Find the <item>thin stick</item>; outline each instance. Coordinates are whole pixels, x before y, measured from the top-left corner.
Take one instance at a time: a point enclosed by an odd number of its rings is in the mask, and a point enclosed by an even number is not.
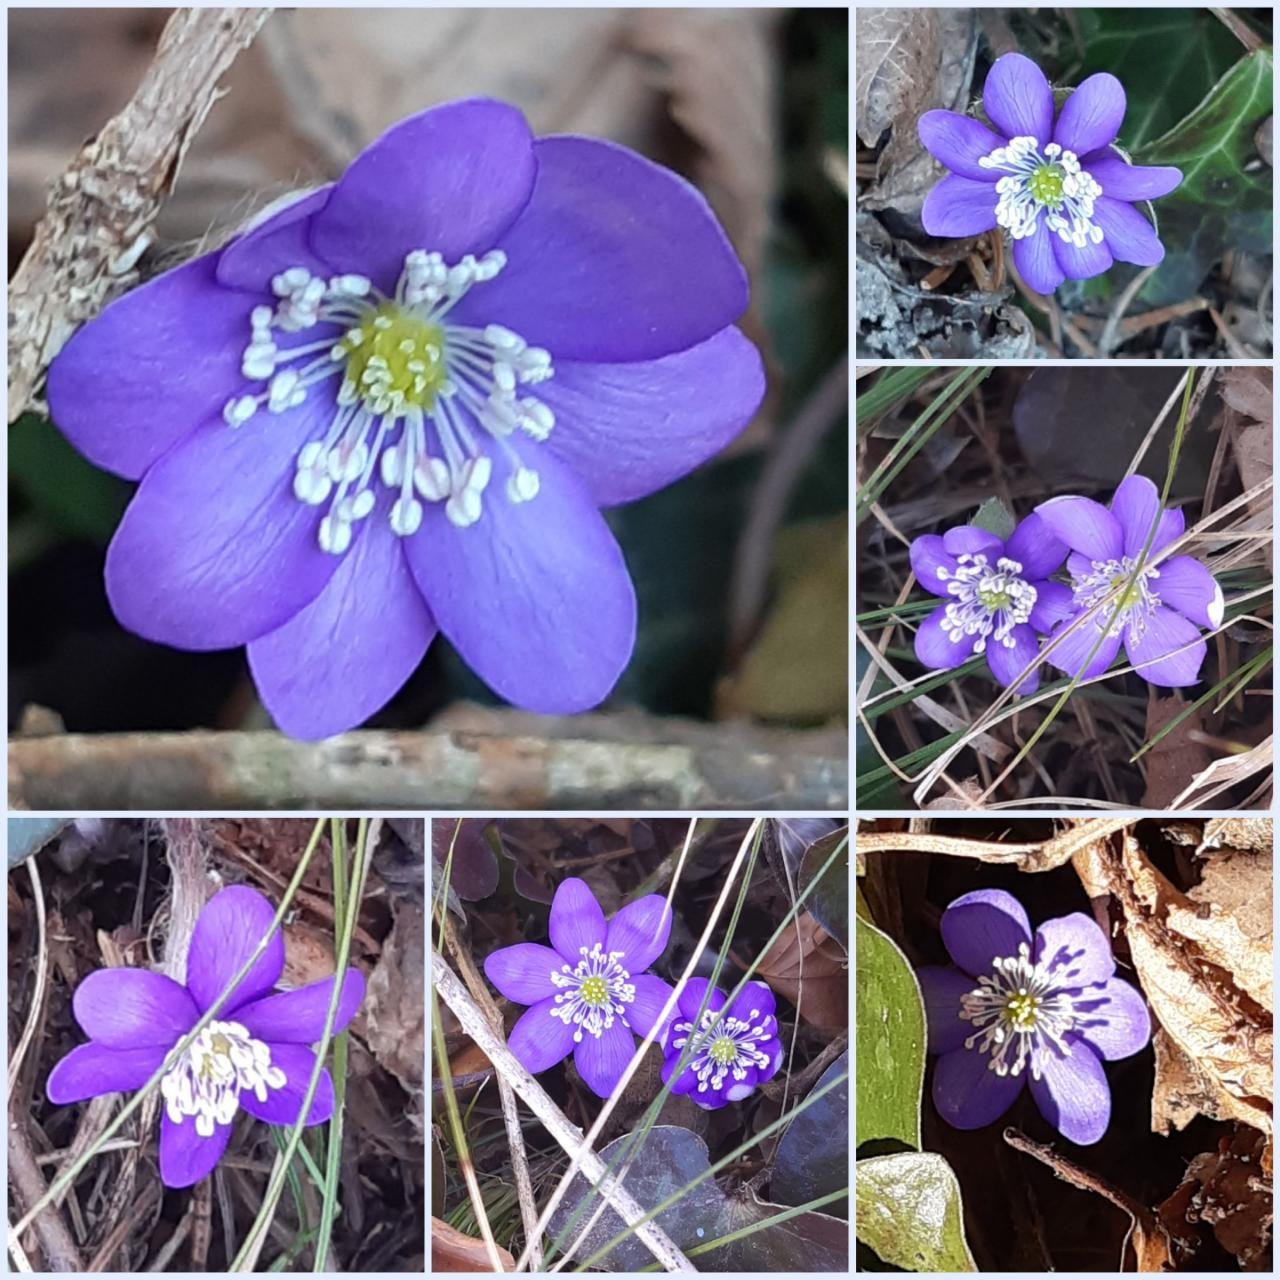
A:
[[[42,1012],[47,983],[47,930],[45,902],[36,858],[34,854],[25,861],[29,873],[36,911],[38,956],[35,988],[22,1033],[8,1068],[7,1080],[9,1097],[13,1096],[17,1078]]]
[[[584,1135],[566,1117],[495,1032],[462,983],[433,946],[431,953],[432,979],[435,990],[466,1032],[556,1141],[572,1157],[576,1157],[581,1172],[602,1194],[665,1270],[691,1272],[697,1269],[656,1223],[642,1221],[645,1211],[609,1173],[599,1155],[583,1145]]]

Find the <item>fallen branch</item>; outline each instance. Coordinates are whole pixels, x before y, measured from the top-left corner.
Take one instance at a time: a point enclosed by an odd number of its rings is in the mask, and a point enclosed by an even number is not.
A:
[[[75,812],[99,810],[339,809],[606,810],[754,809],[799,811],[844,809],[848,802],[848,762],[843,731],[754,732],[745,726],[662,724],[672,741],[595,740],[584,726],[581,736],[554,738],[455,731],[356,732],[315,743],[294,741],[274,732],[212,732],[70,735],[12,740],[9,751],[9,808]]]
[[[1012,865],[1025,872],[1041,872],[1062,866],[1078,852],[1091,845],[1133,825],[1137,819],[1130,817],[1086,819],[1047,841],[1026,843],[1008,843],[953,837],[926,832],[858,832],[855,837],[856,853],[921,852],[974,858],[991,864]]]
[[[579,1168],[667,1272],[695,1272],[696,1268],[655,1221],[643,1221],[646,1212],[608,1171],[596,1152],[583,1147],[583,1136],[512,1053],[460,981],[433,946],[431,954],[432,981],[439,996],[458,1019],[462,1027],[562,1148],[578,1160]]]
[[[188,146],[218,97],[218,80],[267,19],[271,9],[178,9],[165,25],[150,68],[127,106],[88,141],[49,191],[48,207],[9,286],[9,422],[30,408],[46,367],[80,325],[100,312],[112,295],[131,282],[135,265],[152,241],[151,226],[174,183]]]

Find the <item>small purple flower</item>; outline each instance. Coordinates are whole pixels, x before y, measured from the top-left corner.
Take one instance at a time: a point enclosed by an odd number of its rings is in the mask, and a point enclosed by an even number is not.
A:
[[[493,952],[482,963],[488,979],[507,1000],[530,1006],[512,1028],[507,1045],[530,1073],[544,1072],[573,1052],[575,1067],[596,1096],[607,1099],[636,1051],[636,1034],[644,1038],[656,1022],[673,988],[662,979],[644,972],[667,947],[672,915],[662,895],[648,895],[620,909],[609,922],[587,884],[579,878],[567,878],[558,886],[552,901],[549,924],[551,946],[523,942]]]
[[[1175,167],[1141,167],[1130,164],[1113,144],[1127,108],[1123,85],[1109,73],[1092,74],[1073,91],[1055,117],[1054,93],[1042,71],[1026,56],[1009,52],[995,61],[985,82],[983,96],[984,111],[998,133],[969,117],[946,110],[930,110],[919,119],[918,132],[924,147],[952,172],[929,192],[922,211],[923,226],[933,236],[966,237],[1003,227],[1013,240],[1013,258],[1024,281],[1037,292],[1049,294],[1067,278],[1084,279],[1104,273],[1116,260],[1149,267],[1162,261],[1165,250],[1152,226],[1133,205],[1170,193],[1183,178]]]
[[[110,968],[91,973],[78,985],[73,998],[74,1017],[91,1040],[68,1053],[51,1071],[46,1087],[49,1100],[60,1106],[104,1094],[137,1090],[163,1065],[170,1067],[159,1083],[163,1104],[158,1161],[163,1184],[173,1188],[192,1186],[210,1173],[225,1151],[238,1109],[274,1125],[295,1125],[317,1056],[310,1047],[321,1039],[335,979],[330,977],[291,991],[271,992],[284,970],[284,943],[279,930],[221,1009],[179,1058],[172,1051],[225,989],[272,926],[275,910],[264,896],[247,886],[230,886],[216,893],[199,914],[187,956],[185,986],[160,973],[136,968]],[[336,1035],[350,1023],[364,996],[364,978],[357,969],[344,974],[333,1030]],[[322,1124],[334,1111],[334,1090],[328,1071],[322,1068],[305,1124]]]
[[[720,989],[711,987],[707,979],[695,977],[688,981],[678,997],[678,1011],[672,1018],[664,1036],[665,1057],[661,1077],[674,1094],[686,1094],[703,1109],[714,1109],[744,1099],[776,1073],[784,1057],[773,992],[762,981],[748,981],[730,1007],[725,1008],[727,997]],[[691,1036],[694,1041],[678,1077],[674,1074]],[[705,999],[707,1007],[698,1015]]]
[[[1105,934],[1091,918],[1079,912],[1044,922],[1032,936],[1026,912],[1013,896],[1001,890],[977,890],[952,901],[940,920],[942,939],[955,966],[928,966],[917,971],[926,1009],[929,1053],[938,1055],[931,1094],[939,1114],[956,1129],[976,1129],[995,1121],[1009,1109],[1026,1083],[1043,1117],[1068,1139],[1083,1146],[1098,1141],[1110,1121],[1111,1097],[1102,1061],[1122,1059],[1140,1051],[1150,1041],[1150,1018],[1140,992],[1115,975],[1115,962]]]
[[[958,526],[941,535],[924,535],[912,541],[910,563],[922,587],[949,602],[935,609],[917,629],[914,645],[917,659],[929,669],[952,669],[976,654],[984,654],[994,678],[1007,687],[1038,653],[1037,629],[1046,630],[1071,595],[1065,587],[1046,579],[1062,565],[1068,550],[1034,512],[1018,524],[1007,541],[976,526]],[[1039,683],[1038,671],[1034,671],[1018,686],[1019,693],[1031,693]]]
[[[1066,562],[1073,581],[1070,600],[1054,599],[1059,610],[1049,642],[1066,633],[1082,612],[1097,606],[1091,621],[1074,627],[1047,656],[1047,661],[1068,674],[1090,680],[1110,667],[1123,639],[1127,656],[1139,675],[1158,687],[1180,687],[1196,684],[1207,650],[1199,629],[1220,627],[1224,614],[1224,597],[1213,575],[1193,556],[1175,556],[1144,570],[1131,587],[1125,588],[1153,526],[1157,529],[1147,553],[1147,561],[1183,534],[1186,522],[1181,510],[1162,508],[1155,484],[1135,474],[1118,485],[1109,508],[1081,496],[1059,496],[1039,506],[1035,513],[1072,551]],[[1119,612],[1090,661],[1086,660],[1119,605]]]
[[[734,325],[749,298],[744,270],[703,196],[675,174],[615,144],[570,135],[534,139],[520,111],[499,101],[475,99],[435,107],[398,123],[359,155],[337,182],[271,207],[225,247],[163,274],[112,304],[71,338],[49,369],[47,396],[55,423],[92,462],[140,484],[107,553],[106,588],[117,619],[143,638],[187,650],[248,646],[248,661],[265,706],[288,734],[316,739],[354,727],[386,704],[416,668],[439,630],[498,695],[528,710],[563,715],[594,707],[611,692],[635,645],[636,601],[625,560],[600,510],[653,493],[713,456],[745,426],[763,397],[760,355]]]

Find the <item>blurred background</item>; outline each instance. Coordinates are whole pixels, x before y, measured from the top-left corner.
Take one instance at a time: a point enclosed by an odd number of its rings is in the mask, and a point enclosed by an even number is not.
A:
[[[326,10],[278,11],[224,79],[226,91],[194,139],[143,266],[144,275],[290,188],[335,177],[353,155],[392,122],[436,102],[469,95],[494,95],[520,105],[537,133],[568,131],[613,138],[685,174],[706,192],[751,275],[753,302],[743,324],[765,354],[771,390],[759,415],[730,452],[660,494],[610,515],[641,597],[639,645],[608,709],[626,709],[638,719],[673,716],[801,731],[834,726],[842,742],[847,708],[847,12],[811,10]],[[132,487],[89,467],[39,415],[27,414],[10,429],[11,730],[87,732],[267,727],[240,650],[198,656],[147,644],[116,624],[102,589],[103,554]],[[148,65],[167,10],[32,10],[9,13],[9,259],[19,262],[43,209],[46,189],[79,147],[126,103]],[[413,679],[374,723],[386,727],[493,724],[492,697],[439,639]]]

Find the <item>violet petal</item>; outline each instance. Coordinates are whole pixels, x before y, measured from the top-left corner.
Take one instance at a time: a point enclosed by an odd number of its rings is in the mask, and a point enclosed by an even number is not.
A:
[[[973,655],[975,636],[963,633],[958,641],[951,639],[950,624],[946,622],[946,606],[940,605],[918,627],[914,640],[914,653],[923,666],[930,669],[952,669],[961,665]]]
[[[959,1049],[942,1055],[936,1062],[931,1092],[934,1104],[940,1116],[955,1129],[970,1130],[980,1128],[994,1121],[1006,1112],[1022,1091],[1024,1075],[1000,1075],[989,1069],[990,1057],[970,1049]]]
[[[1031,236],[1013,240],[1013,259],[1019,273],[1029,288],[1042,295],[1050,295],[1067,278],[1054,252],[1054,243],[1057,239],[1056,234],[1048,231],[1041,220]]]
[[[138,968],[119,967],[93,971],[82,980],[73,995],[73,1009],[77,1022],[90,1038],[106,1046],[125,1049],[158,1045],[170,1048],[189,1031],[198,1019],[199,1011],[186,988],[165,975]]]
[[[570,714],[593,708],[607,697],[629,660],[635,640],[636,598],[621,550],[600,513],[574,477],[556,459],[526,443],[508,441],[540,475],[540,490],[534,499],[513,504],[505,492],[510,466],[497,458],[480,519],[468,528],[455,527],[439,503],[427,506],[420,531],[407,541],[410,566],[438,626],[472,669],[503,698],[521,708],[545,714]]]
[[[508,1047],[530,1074],[537,1074],[550,1068],[566,1057],[573,1047],[574,1027],[551,1013],[557,1006],[554,998],[547,998],[529,1007],[514,1025],[508,1037]]]
[[[998,683],[1007,688],[1035,658],[1039,650],[1039,644],[1035,631],[1028,623],[1015,625],[1009,634],[1014,643],[1010,648],[993,638],[989,638],[985,650],[989,668]],[[1033,668],[1017,687],[1017,693],[1025,695],[1035,691],[1039,682],[1039,668]]]
[[[181,1123],[174,1123],[162,1109],[159,1148],[159,1164],[162,1181],[168,1188],[179,1189],[194,1185],[210,1174],[226,1150],[232,1131],[233,1125],[216,1125],[212,1136],[205,1138],[197,1134],[194,1117],[184,1117]]]
[[[554,949],[572,966],[579,961],[583,948],[589,951],[598,944],[603,948],[608,933],[603,912],[585,881],[577,877],[568,877],[559,884],[553,897],[549,921],[549,935]]]
[[[676,1080],[672,1078],[679,1059],[679,1051],[674,1051],[665,1058],[661,1070],[661,1078],[668,1086],[671,1094],[686,1094],[695,1089],[698,1081],[688,1059]]]
[[[1070,588],[1061,583],[1045,580],[1031,583],[1038,595],[1028,620],[1034,628],[1043,633],[1049,632],[1059,623],[1075,615],[1078,611],[1074,601],[1074,594]]]
[[[1067,150],[1073,151],[1078,157],[1109,145],[1117,135],[1126,110],[1125,94],[1121,82],[1111,73],[1100,72],[1087,77],[1071,94],[1063,106],[1054,129],[1054,141]]]
[[[248,661],[261,698],[276,724],[292,738],[318,740],[357,727],[387,704],[416,670],[436,634],[436,628],[407,563],[402,539],[393,534],[387,519],[392,497],[386,492],[372,514],[358,525],[354,540],[321,592],[283,625],[249,642]]]
[[[1048,142],[1053,122],[1054,102],[1052,90],[1040,68],[1030,59],[1019,53],[1011,52],[1000,56],[992,66],[984,84],[983,103],[987,115],[1006,137],[1034,136],[1041,147]]]
[[[302,267],[319,277],[326,278],[336,273],[334,267],[314,252],[309,241],[312,217],[326,206],[332,187],[324,186],[316,190],[302,194],[258,215],[247,228],[218,253],[215,272],[218,283],[224,287],[247,290],[270,295],[273,276],[293,267]]]
[[[235,1019],[256,1039],[278,1043],[312,1045],[321,1039],[334,984],[333,975],[295,989],[271,995],[237,1009]],[[343,979],[333,1030],[335,1036],[349,1025],[364,998],[366,986],[363,974],[358,969],[348,968]]]
[[[594,363],[557,359],[554,378],[539,386],[537,396],[555,414],[556,424],[544,446],[572,471],[598,507],[632,501],[666,486],[720,452],[748,423],[766,392],[764,372],[758,350],[737,328],[730,326],[695,346],[657,359],[626,363]]]
[[[316,1060],[316,1054],[308,1047],[293,1043],[272,1043],[268,1045],[271,1056],[271,1065],[285,1073],[285,1084],[277,1089],[268,1089],[266,1101],[262,1101],[250,1090],[241,1090],[238,1105],[257,1118],[275,1125],[295,1125],[302,1113],[302,1105]],[[325,1122],[332,1116],[335,1103],[334,1087],[327,1068],[322,1068],[305,1122],[309,1126]]]
[[[990,559],[1004,554],[1004,542],[992,532],[972,525],[960,525],[948,529],[943,536],[943,541],[946,551],[953,555],[968,554],[986,554]]]
[[[1104,982],[1114,975],[1115,963],[1109,942],[1093,918],[1079,911],[1046,921],[1036,930],[1033,957],[1035,963],[1051,967],[1053,986],[1060,988],[1076,988]]]
[[[94,319],[78,329],[49,366],[46,391],[51,418],[68,440],[95,465],[129,479],[137,479],[176,443],[213,415],[219,415],[224,403],[242,390],[241,356],[250,335],[250,313],[260,298],[219,288],[214,281],[215,255],[204,255],[166,273],[113,301]]]
[[[1165,250],[1152,224],[1131,204],[1102,195],[1095,201],[1094,220],[1104,233],[1106,244],[1115,260],[1143,266],[1153,266],[1159,264],[1165,256]]]
[[[513,105],[475,97],[434,107],[397,123],[361,152],[334,186],[328,202],[312,221],[311,242],[317,253],[341,270],[367,275],[388,295],[393,292],[407,254],[415,250],[439,252],[450,265],[467,253],[478,254],[491,250],[527,205],[536,174],[532,135],[522,114]]]
[[[603,1029],[599,1037],[585,1033],[574,1049],[575,1066],[586,1085],[600,1098],[609,1097],[635,1052],[636,1042],[634,1034],[623,1020],[615,1020],[612,1025]]]
[[[1030,1091],[1041,1113],[1063,1136],[1080,1145],[1088,1145],[1100,1140],[1110,1120],[1111,1098],[1108,1083],[1100,1060],[1086,1042],[1077,1036],[1067,1035],[1070,1053],[1063,1055],[1051,1045],[1045,1045],[1041,1078],[1029,1080]]]
[[[555,995],[559,990],[551,975],[560,973],[565,961],[557,951],[543,945],[531,943],[520,943],[495,950],[483,960],[483,967],[486,978],[507,999],[522,1005],[532,1005]]]
[[[1103,150],[1081,158],[1081,165],[1102,187],[1106,199],[1124,202],[1152,200],[1168,194],[1183,180],[1181,170],[1170,166],[1142,166],[1130,164],[1113,151]]]
[[[46,1092],[50,1101],[59,1106],[114,1092],[131,1092],[142,1087],[162,1065],[172,1044],[143,1046],[131,1048],[114,1048],[92,1041],[73,1049],[54,1066],[46,1081]]]
[[[1071,676],[1077,676],[1082,680],[1088,680],[1100,675],[1110,667],[1120,649],[1120,636],[1106,634],[1094,650],[1100,632],[1092,619],[1073,627],[1074,617],[1050,633],[1048,642],[1058,641],[1051,650],[1046,644],[1046,659],[1049,664]],[[1112,603],[1101,608],[1097,616],[1105,623],[1114,607]]]
[[[776,1014],[776,1000],[773,992],[765,983],[755,980],[749,980],[729,1007],[727,1016],[746,1019],[754,1013],[758,1016],[751,1020],[756,1021]]]
[[[1014,896],[1001,889],[978,889],[965,894],[953,901],[943,913],[940,925],[942,939],[950,957],[961,970],[975,977],[989,976],[994,970],[993,961],[997,958],[1017,957],[1021,944],[1031,945],[1032,935],[1026,911]]]
[[[926,149],[950,171],[966,178],[993,184],[1003,175],[993,168],[984,168],[977,162],[1005,144],[1005,140],[976,120],[949,110],[930,110],[922,115],[917,123],[918,136]]]
[[[1121,558],[1123,551],[1123,533],[1119,523],[1110,511],[1092,499],[1078,496],[1066,495],[1050,499],[1036,508],[1037,512],[1049,526],[1052,533],[1074,550],[1085,554],[1094,562]]]
[[[1104,1060],[1116,1060],[1128,1057],[1144,1048],[1151,1038],[1151,1024],[1149,1012],[1141,994],[1132,984],[1118,977],[1111,977],[1099,992],[1087,992],[1075,1001],[1077,1018],[1074,1029]]]
[[[1105,240],[1096,244],[1089,240],[1082,246],[1064,240],[1054,233],[1051,238],[1054,255],[1066,277],[1075,280],[1087,279],[1102,274],[1113,265],[1113,258]]]
[[[124,626],[144,638],[184,649],[204,651],[239,646],[280,626],[316,597],[339,566],[339,559],[320,550],[316,541],[317,511],[294,497],[291,486],[295,455],[309,437],[326,428],[334,408],[314,393],[300,408],[277,415],[262,415],[234,430],[217,414],[149,469],[117,529],[107,554],[106,583],[113,611]]]
[[[735,322],[747,308],[749,290],[745,271],[703,195],[683,178],[626,148],[597,139],[553,135],[536,141],[537,178],[526,209],[497,243],[507,255],[507,266],[493,282],[463,298],[453,313],[460,323],[502,323],[533,344],[548,348],[556,359],[603,362],[651,360],[699,344]]]
[[[931,236],[953,238],[975,236],[991,230],[997,226],[995,210],[996,196],[993,188],[989,183],[949,174],[940,180],[927,194],[921,213],[921,222]]]
[[[946,1054],[963,1048],[964,1041],[975,1032],[972,1023],[960,1017],[962,997],[974,989],[976,979],[953,966],[923,966],[915,971],[923,999],[927,1025],[927,1052],[932,1055]]]
[[[635,1000],[625,1007],[625,1019],[636,1035],[643,1038],[658,1021],[663,1008],[673,989],[671,985],[655,975],[632,973],[630,981],[635,988]],[[673,1001],[667,1022],[678,1015],[678,1005]],[[660,1026],[655,1041],[661,1045],[666,1030]]]
[[[1035,511],[1018,523],[1007,541],[1005,554],[1022,565],[1021,576],[1027,579],[1044,579],[1062,567],[1069,549]]]
[[[1111,512],[1120,523],[1123,534],[1123,555],[1135,558],[1143,548],[1161,511],[1160,496],[1155,484],[1145,476],[1135,474],[1127,477],[1117,486],[1110,505]]]
[[[711,985],[708,979],[694,976],[688,980],[678,998],[680,1012],[684,1020],[695,1021],[706,1000],[705,1009],[711,1012],[717,1012],[723,1008],[726,1000],[725,993],[718,988],[712,988],[708,999],[707,992]]]
[[[1152,584],[1161,601],[1200,626],[1215,629],[1222,625],[1225,605],[1221,588],[1211,573],[1193,556],[1176,556],[1163,561],[1158,568],[1158,576]]]
[[[632,974],[642,972],[650,967],[666,948],[672,924],[671,909],[662,895],[650,894],[621,908],[608,923],[605,952],[622,952],[622,965]]]
[[[943,538],[939,535],[927,534],[918,537],[912,541],[909,551],[910,563],[920,585],[932,594],[947,599],[951,598],[946,579],[939,576],[938,570],[942,569],[950,577],[954,576],[958,568],[956,557],[946,550]]]
[[[219,891],[207,903],[197,919],[187,957],[186,983],[201,1012],[207,1011],[271,929],[276,911],[263,895],[245,885],[231,885]],[[266,947],[220,1009],[220,1018],[229,1019],[235,1010],[266,994],[279,981],[284,965],[283,933],[276,927]]]
[[[1127,655],[1138,675],[1153,685],[1170,688],[1185,687],[1198,683],[1208,648],[1195,624],[1173,609],[1161,606],[1148,615],[1141,636],[1135,635],[1133,626],[1126,627],[1124,640]]]

